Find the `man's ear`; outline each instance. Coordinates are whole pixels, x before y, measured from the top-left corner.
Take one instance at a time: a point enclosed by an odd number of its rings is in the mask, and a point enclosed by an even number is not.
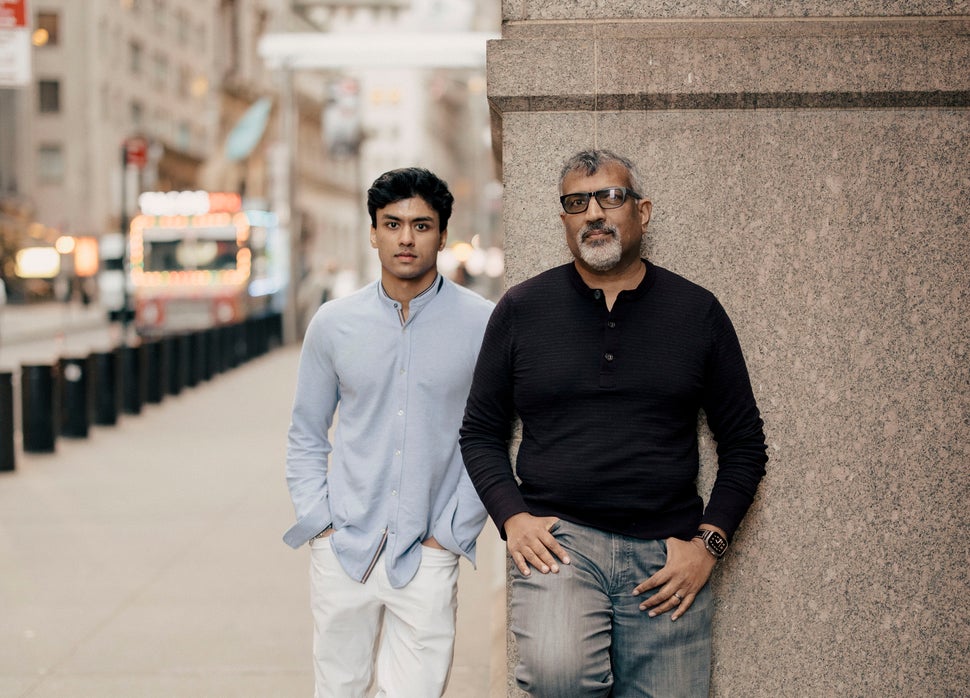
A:
[[[448,234],[447,229],[441,231],[440,236],[438,251],[442,251],[446,246]]]
[[[371,247],[377,249],[377,233],[376,228],[372,226],[370,229],[370,233],[369,235]]]
[[[652,210],[652,201],[643,198],[638,204],[638,209],[640,214],[642,230],[645,232],[650,221]]]

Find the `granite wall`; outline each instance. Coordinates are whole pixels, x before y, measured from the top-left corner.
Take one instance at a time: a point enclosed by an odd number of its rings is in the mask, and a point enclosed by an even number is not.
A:
[[[715,291],[736,324],[765,420],[771,459],[760,493],[728,556],[716,572],[714,696],[816,697],[963,696],[970,694],[968,596],[970,461],[970,225],[970,13],[967,2],[732,2],[503,0],[503,38],[489,44],[488,91],[503,170],[507,281],[510,285],[569,258],[558,219],[557,176],[563,159],[588,146],[612,148],[637,160],[655,209],[644,251],[651,259]],[[701,425],[705,451],[701,487],[709,488],[715,466],[709,436]],[[516,649],[510,638],[510,673]]]

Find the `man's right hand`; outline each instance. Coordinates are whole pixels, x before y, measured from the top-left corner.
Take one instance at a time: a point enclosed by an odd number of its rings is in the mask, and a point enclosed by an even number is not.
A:
[[[514,563],[523,575],[527,576],[531,573],[530,564],[544,574],[551,572],[556,573],[560,570],[556,558],[564,564],[570,564],[568,555],[549,530],[560,520],[556,517],[536,517],[526,512],[521,512],[510,517],[504,524],[508,551]]]

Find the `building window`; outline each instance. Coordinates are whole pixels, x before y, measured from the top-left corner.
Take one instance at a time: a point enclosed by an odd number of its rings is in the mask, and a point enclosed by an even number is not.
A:
[[[144,107],[140,101],[131,101],[129,109],[130,115],[130,119],[133,130],[140,130],[144,125]]]
[[[55,80],[40,80],[38,84],[39,104],[39,113],[58,113],[60,110],[60,98],[59,81]]]
[[[36,16],[36,23],[33,35],[33,42],[35,46],[55,46],[59,44],[59,13],[46,11],[44,12],[38,12]]]
[[[186,152],[191,149],[191,127],[185,120],[178,123],[176,138],[176,145],[179,150]]]
[[[38,179],[41,184],[61,184],[64,180],[64,157],[62,145],[56,144],[44,144],[39,146],[37,168],[38,166]]]
[[[153,118],[153,132],[163,140],[169,140],[171,127],[170,122],[170,118],[168,112],[163,109],[159,109],[155,111]]]
[[[154,80],[156,86],[163,87],[167,84],[168,76],[168,62],[167,57],[163,54],[159,53],[154,56],[153,62]]]
[[[178,71],[178,79],[177,92],[179,97],[183,98],[187,98],[191,96],[191,88],[192,78],[191,69],[186,66],[181,66]]]
[[[154,6],[154,22],[157,29],[161,31],[165,30],[167,22],[167,10],[165,0],[154,0],[153,8]]]
[[[136,41],[129,42],[129,64],[131,75],[140,75],[142,70],[143,56],[143,49],[140,43]]]
[[[189,43],[189,37],[190,25],[188,16],[184,11],[180,10],[176,12],[176,34],[179,45],[185,45]]]

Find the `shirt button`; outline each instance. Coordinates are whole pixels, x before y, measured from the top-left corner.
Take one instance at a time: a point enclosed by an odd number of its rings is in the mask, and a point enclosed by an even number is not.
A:
[[[610,321],[607,322],[607,327],[610,328],[615,328],[616,324],[615,321],[610,320]]]
[[[397,416],[403,416],[404,412],[403,410],[399,410],[397,414],[399,415]]]
[[[599,289],[595,290],[593,294],[595,299],[600,299],[602,295],[602,293]]]
[[[614,355],[611,353],[607,353],[603,356],[607,362],[612,362],[614,359]]]
[[[399,456],[401,455],[401,451],[399,450],[395,450],[395,456]]]
[[[397,496],[397,490],[392,490],[391,495],[393,496]]]

